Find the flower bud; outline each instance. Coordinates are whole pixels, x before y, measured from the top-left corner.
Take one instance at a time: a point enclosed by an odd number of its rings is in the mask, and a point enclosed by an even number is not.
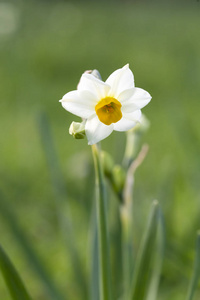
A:
[[[115,165],[112,171],[112,176],[113,184],[114,188],[117,193],[121,193],[124,187],[126,176],[125,170],[119,165]]]
[[[91,74],[100,80],[102,80],[102,78],[98,70],[94,69],[95,70],[92,70]]]
[[[76,139],[84,139],[85,135],[85,121],[84,121],[80,123],[78,122],[72,122],[69,129],[69,133]]]
[[[142,134],[146,132],[149,128],[150,127],[150,123],[149,121],[143,113],[139,122],[138,122],[136,126],[132,129],[129,130],[135,133]]]
[[[114,163],[113,159],[111,155],[105,151],[101,151],[101,160],[103,168],[104,174],[108,177],[110,177],[113,169],[114,167]]]

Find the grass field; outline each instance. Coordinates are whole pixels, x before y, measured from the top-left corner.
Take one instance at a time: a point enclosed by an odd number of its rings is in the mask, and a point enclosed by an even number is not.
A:
[[[8,2],[6,7],[0,1],[0,8],[3,9],[0,34],[0,89],[1,93],[0,110],[0,151],[1,155],[0,182],[1,201],[0,214],[0,241],[19,271],[34,299],[42,300],[47,298],[42,284],[26,256],[16,233],[15,219],[62,292],[72,299],[89,299],[85,286],[89,279],[88,231],[94,199],[94,175],[90,148],[85,140],[75,141],[68,133],[69,126],[73,120],[78,121],[78,117],[74,117],[63,109],[58,101],[66,92],[75,89],[82,73],[89,69],[98,69],[105,80],[110,73],[128,63],[134,74],[136,85],[148,91],[152,96],[152,101],[143,111],[151,123],[150,129],[143,138],[143,142],[149,144],[149,152],[144,162],[136,174],[134,195],[135,207],[134,214],[135,226],[134,230],[136,245],[140,240],[152,199],[158,199],[162,208],[166,225],[166,250],[158,300],[175,300],[184,299],[193,266],[196,232],[200,227],[200,120],[199,116],[200,104],[200,90],[199,86],[200,70],[199,14],[200,6],[199,1],[177,2],[113,2],[109,3],[93,1],[89,2],[33,1]],[[117,162],[121,161],[124,149],[125,133],[114,133],[102,143],[102,147],[111,153]],[[60,214],[68,214],[68,208],[73,222],[74,238],[65,240],[60,225]],[[79,281],[74,275],[74,266],[71,262],[69,243],[78,249],[83,275]],[[111,234],[114,238],[116,231],[116,200],[111,193],[109,208]],[[5,300],[10,299],[2,277],[0,277],[0,298]],[[43,116],[47,117],[53,144],[46,144],[45,135],[48,143],[48,134],[41,120],[45,120]],[[115,298],[120,297],[117,283],[121,274],[113,279],[116,285]],[[113,265],[117,252],[113,241]],[[62,201],[64,192],[60,189],[66,189],[66,201]],[[199,290],[195,299],[199,299]],[[80,281],[84,278],[86,283]]]

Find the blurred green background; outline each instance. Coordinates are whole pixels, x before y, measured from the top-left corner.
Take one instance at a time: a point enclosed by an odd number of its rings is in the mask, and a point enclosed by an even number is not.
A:
[[[89,69],[98,69],[104,80],[115,70],[128,63],[135,76],[136,86],[147,90],[152,96],[152,101],[143,111],[151,123],[150,129],[142,140],[150,146],[148,155],[136,174],[134,196],[135,241],[139,243],[152,200],[156,198],[161,204],[166,224],[166,250],[159,294],[159,299],[179,300],[184,298],[192,270],[194,255],[196,232],[200,227],[200,90],[199,86],[200,72],[200,43],[199,39],[200,17],[200,1],[94,1],[0,1],[0,150],[1,156],[0,179],[1,204],[0,211],[0,241],[19,271],[34,299],[47,299],[43,286],[26,257],[12,226],[13,213],[34,249],[46,267],[61,291],[72,299],[88,299],[73,272],[74,266],[70,258],[69,244],[74,243],[80,257],[83,276],[87,284],[90,266],[89,255],[89,229],[94,197],[94,177],[91,152],[86,140],[75,141],[68,133],[69,124],[74,120],[79,122],[79,118],[70,114],[63,109],[58,101],[68,91],[75,89],[82,73]],[[102,148],[110,152],[118,164],[122,159],[125,141],[125,133],[114,133],[102,143]],[[41,128],[40,119],[43,114],[47,116],[57,157],[52,159],[52,163],[55,167],[51,173],[44,142],[45,138],[45,128]],[[67,239],[65,245],[60,228],[60,212],[66,207],[72,219],[74,235],[72,239]],[[52,177],[55,182],[57,163],[58,158],[66,191],[66,198],[59,209],[59,197],[52,185]],[[117,201],[109,190],[110,198],[109,203],[111,236],[113,241],[116,233]],[[0,298],[5,300],[10,299],[3,279],[0,274]],[[119,297],[120,289],[116,288],[115,297]],[[116,247],[113,246],[112,253],[116,258]],[[200,298],[200,292],[197,292],[195,300]],[[112,280],[116,283],[120,276]]]

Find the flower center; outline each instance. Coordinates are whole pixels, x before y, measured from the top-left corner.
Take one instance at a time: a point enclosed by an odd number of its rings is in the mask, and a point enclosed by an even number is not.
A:
[[[101,99],[95,107],[95,110],[98,117],[100,121],[106,125],[110,125],[110,124],[118,122],[122,117],[121,106],[122,106],[120,102],[114,98],[110,97],[106,97],[106,98]]]

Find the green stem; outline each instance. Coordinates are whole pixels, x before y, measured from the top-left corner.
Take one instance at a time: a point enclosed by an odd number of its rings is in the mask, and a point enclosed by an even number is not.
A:
[[[139,143],[140,139],[140,135],[137,133],[133,131],[127,131],[126,134],[126,146],[123,161],[122,163],[125,168],[128,169],[128,168],[132,162],[136,157],[138,150]]]
[[[130,220],[130,215],[131,207],[129,207],[130,211],[128,211],[126,206],[122,205],[120,211],[120,215],[122,227],[122,262],[123,282],[123,299],[126,300],[128,296],[127,294],[129,290],[130,286],[130,282],[132,263],[132,258],[133,252],[132,245],[131,241],[132,241],[130,234],[131,227]]]
[[[97,211],[97,220],[98,236],[99,258],[99,270],[100,274],[99,278],[100,292],[100,300],[112,300],[111,293],[110,265],[109,258],[109,245],[108,240],[107,223],[106,216],[105,187],[102,169],[98,148],[95,143],[92,147],[96,179],[97,201],[96,205]]]

